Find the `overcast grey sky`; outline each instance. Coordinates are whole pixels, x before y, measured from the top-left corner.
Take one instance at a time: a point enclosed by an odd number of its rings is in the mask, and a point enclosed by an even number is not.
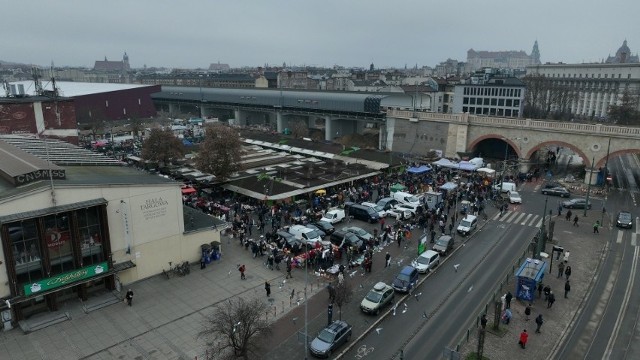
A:
[[[626,38],[633,54],[640,52],[640,0],[457,0],[442,1],[428,0],[232,0],[225,1],[207,0],[172,1],[168,0],[86,0],[80,1],[0,0],[3,15],[0,39],[0,60],[45,65],[49,64],[92,67],[94,62],[107,56],[111,60],[121,59],[123,52],[128,51],[131,66],[204,67],[219,61],[234,67],[270,64],[368,66],[372,61],[376,67],[432,66],[448,58],[466,61],[466,50],[524,50],[530,54],[535,39],[539,42],[542,62],[594,62],[614,53]]]

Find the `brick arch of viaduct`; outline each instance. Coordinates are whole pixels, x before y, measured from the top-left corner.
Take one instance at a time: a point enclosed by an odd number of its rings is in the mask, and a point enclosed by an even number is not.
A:
[[[564,141],[558,140],[546,141],[538,144],[532,147],[523,155],[519,144],[510,139],[498,134],[486,134],[475,139],[468,145],[468,149],[473,150],[482,140],[495,139],[507,142],[518,155],[519,159],[529,159],[533,153],[548,145],[557,145],[569,148],[578,154],[584,161],[587,167],[591,167],[591,158],[587,157],[585,153],[581,149],[570,143]],[[627,150],[623,150],[620,152],[640,152],[640,151]],[[604,158],[597,161],[598,165],[601,161],[604,165]],[[529,148],[529,143],[523,145],[523,147]],[[528,142],[532,142],[530,138]]]

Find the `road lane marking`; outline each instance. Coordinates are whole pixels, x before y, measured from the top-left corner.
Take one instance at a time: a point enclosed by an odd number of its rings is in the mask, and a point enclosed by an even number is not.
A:
[[[532,214],[527,214],[526,218],[522,221],[521,225],[526,225],[527,221],[534,215]]]
[[[624,234],[622,230],[618,230],[618,233],[616,243],[620,244],[622,242],[623,234]]]
[[[622,320],[626,313],[628,306],[631,294],[631,289],[633,285],[635,278],[638,262],[638,255],[640,250],[637,246],[634,251],[632,266],[630,272],[630,276],[626,287],[622,304],[620,308],[612,334],[607,345],[605,349],[604,358],[609,359],[611,355],[612,349],[618,336],[620,329],[622,325]]]
[[[632,233],[631,236],[631,245],[634,247],[638,246],[637,245],[637,235],[636,233]]]
[[[532,226],[539,227],[539,225],[534,225],[534,221],[535,222],[538,220],[539,216],[540,215],[533,215],[533,217],[531,221],[529,222],[529,226]]]
[[[518,218],[514,220],[514,224],[515,223],[521,222],[520,221],[523,217],[527,215],[526,213],[521,213],[520,216],[516,217]]]

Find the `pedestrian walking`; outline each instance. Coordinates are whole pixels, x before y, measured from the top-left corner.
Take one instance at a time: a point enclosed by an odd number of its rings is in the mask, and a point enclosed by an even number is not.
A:
[[[381,232],[384,231],[385,221],[385,219],[381,217],[379,221],[380,225],[380,230]]]
[[[544,322],[542,314],[539,314],[536,318],[535,320],[537,327],[535,332],[538,333],[540,333],[540,329]]]
[[[270,281],[265,281],[265,286],[266,296],[269,297],[270,297],[271,291],[271,286],[269,282]]]
[[[333,305],[331,302],[328,306],[328,325],[330,325],[332,321],[333,309]]]
[[[246,268],[244,264],[242,264],[239,268],[239,269],[241,276],[241,280],[246,280],[246,276],[245,274]]]
[[[335,301],[335,297],[336,293],[335,287],[331,284],[330,283],[327,287],[329,294],[329,302],[332,303]]]
[[[564,262],[559,262],[558,267],[558,273],[557,278],[561,278],[563,276],[565,268],[565,266]]]
[[[388,251],[385,256],[385,268],[390,266],[391,257]]]
[[[543,289],[543,285],[541,281],[539,284],[538,282],[538,288],[537,286],[538,294],[538,298],[541,298],[542,296]]]
[[[560,202],[558,202],[558,215],[557,215],[558,217],[561,216],[562,212],[562,206]]]
[[[570,292],[571,288],[569,280],[568,279],[565,283],[565,288],[564,286],[565,291],[564,294],[564,298],[568,298],[568,293]]]
[[[518,344],[520,345],[522,349],[524,349],[526,348],[526,344],[528,340],[528,334],[526,329],[524,329],[520,335]]]
[[[573,220],[573,226],[578,227],[579,227],[578,223],[579,219],[578,215],[576,215]]]
[[[547,308],[551,308],[552,307],[554,302],[555,302],[555,296],[553,292],[551,291],[548,297],[547,302],[548,300]]]
[[[571,253],[567,250],[565,250],[563,260],[566,263],[564,264],[568,263],[569,258],[570,254]]]
[[[505,305],[508,310],[510,307],[511,301],[513,297],[512,293],[509,290],[505,296]]]
[[[543,290],[544,292],[545,297],[545,301],[548,301],[549,295],[551,294],[551,290],[549,285],[546,285]]]
[[[343,273],[339,273],[338,276],[338,283],[341,284],[342,284],[344,280],[344,276]]]
[[[292,278],[291,272],[292,268],[291,260],[289,259],[287,259],[286,266],[286,273],[287,271],[286,279]]]
[[[132,301],[134,294],[132,290],[130,289],[128,289],[125,296],[126,302],[128,306],[132,306]]]
[[[486,315],[487,314],[482,314],[480,321],[480,322],[482,329],[485,329],[488,321]]]
[[[529,321],[530,320],[531,310],[531,304],[528,304],[525,309],[525,321]]]
[[[600,224],[598,219],[594,224],[593,227],[593,233],[595,234],[599,234],[599,230]]]
[[[571,266],[569,265],[567,265],[565,269],[565,276],[567,281],[568,281],[571,275],[572,271]]]
[[[572,217],[572,212],[573,211],[569,210],[568,211],[565,218],[566,218],[566,221],[570,221]]]

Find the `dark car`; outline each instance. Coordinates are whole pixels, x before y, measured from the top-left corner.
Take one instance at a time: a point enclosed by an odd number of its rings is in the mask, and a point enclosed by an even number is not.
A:
[[[314,225],[325,233],[325,234],[330,235],[335,231],[335,230],[334,226],[330,223],[325,221],[317,221],[310,224]]]
[[[587,209],[591,209],[592,205],[589,201],[588,205],[586,199],[581,198],[577,198],[575,199],[567,200],[562,203],[562,206],[569,209],[583,209],[586,207]]]
[[[313,339],[309,345],[309,350],[314,356],[321,357],[330,357],[333,351],[337,349],[341,345],[349,341],[352,334],[352,326],[344,321],[336,320],[319,332],[317,336]]]
[[[570,193],[566,188],[559,186],[558,187],[546,188],[542,188],[541,193],[545,195],[550,195],[564,197],[570,197]]]
[[[283,240],[287,243],[292,246],[296,243],[300,246],[304,244],[299,240],[292,234],[288,232],[284,231],[279,231],[276,233],[278,237],[278,240]]]
[[[631,213],[629,212],[624,211],[620,211],[617,216],[616,226],[618,227],[625,228],[632,228],[633,224],[633,218]]]
[[[417,283],[418,279],[418,270],[412,266],[406,265],[402,270],[396,277],[392,282],[392,286],[396,291],[405,293],[410,292]]]
[[[314,224],[307,224],[306,227],[315,230],[320,236],[320,237],[324,239],[327,235],[322,228],[319,227]]]
[[[351,232],[346,231],[342,230],[337,230],[332,234],[330,236],[330,241],[335,245],[339,246],[343,244],[343,240],[347,246],[356,246],[359,248],[362,246],[363,242],[357,235]]]
[[[554,182],[547,182],[541,187],[544,189],[549,189],[559,187],[563,187],[560,183]]]
[[[441,255],[446,256],[449,252],[449,251],[453,250],[454,242],[454,240],[452,236],[448,235],[441,235],[435,243],[433,247],[433,250],[437,252]]]

